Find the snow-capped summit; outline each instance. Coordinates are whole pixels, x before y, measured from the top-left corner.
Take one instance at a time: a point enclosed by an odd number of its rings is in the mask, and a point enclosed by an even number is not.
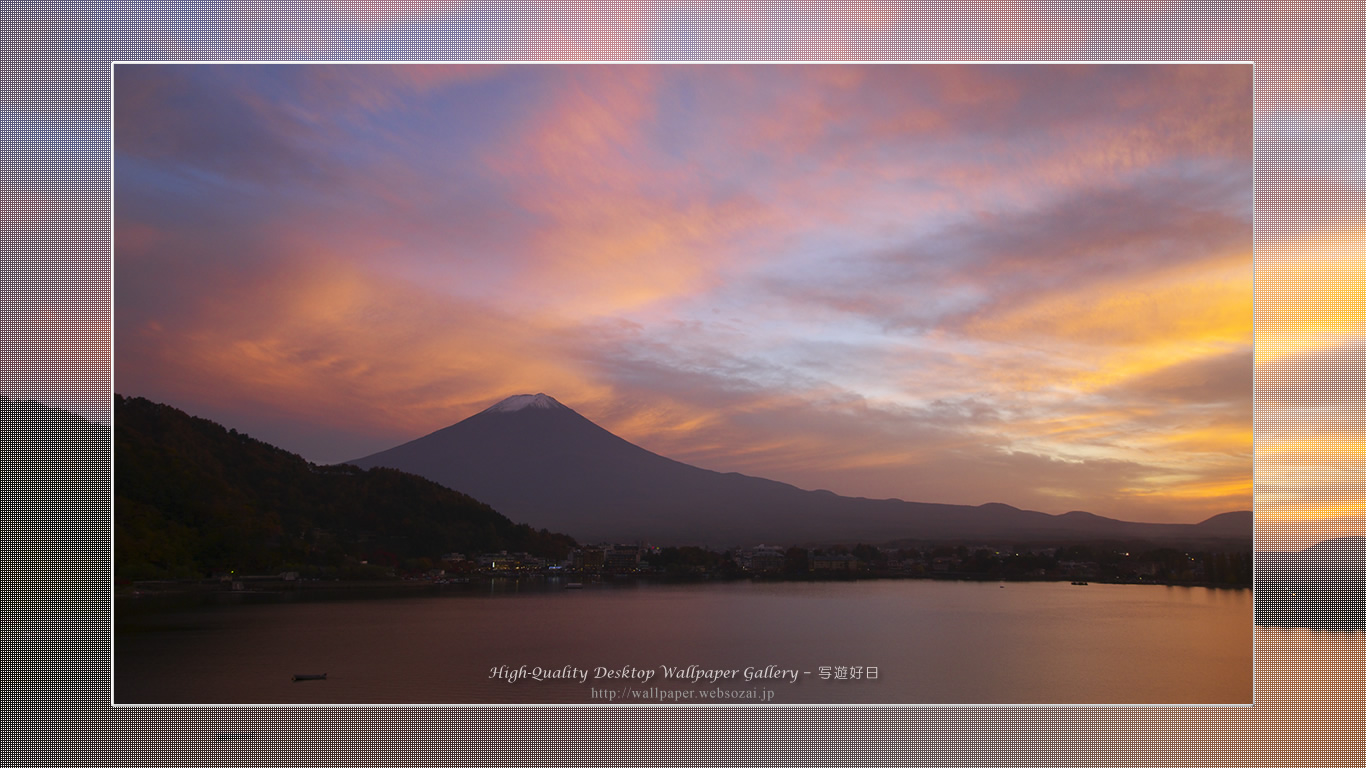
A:
[[[486,412],[508,413],[530,408],[539,409],[568,409],[552,397],[542,393],[533,394],[523,394],[512,396],[488,408]]]

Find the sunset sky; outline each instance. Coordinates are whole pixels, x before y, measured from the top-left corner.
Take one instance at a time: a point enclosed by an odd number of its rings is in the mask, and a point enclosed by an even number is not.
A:
[[[679,461],[853,495],[973,504],[997,501],[1053,513],[1081,509],[1124,519],[1187,523],[1252,505],[1253,265],[1252,67],[1247,65],[423,65],[116,65],[114,77],[114,388],[213,419],[321,463],[357,458],[450,425],[512,394],[545,392],[623,438]],[[1277,339],[1273,323],[1259,359],[1271,386],[1281,359],[1290,378],[1333,337]],[[1261,284],[1278,280],[1269,262]]]

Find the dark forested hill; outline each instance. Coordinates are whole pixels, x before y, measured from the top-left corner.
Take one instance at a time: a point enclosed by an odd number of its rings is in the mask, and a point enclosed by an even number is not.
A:
[[[42,403],[0,397],[0,504],[4,517],[5,578],[0,579],[0,593],[8,619],[20,613],[35,621],[64,621],[80,616],[73,624],[59,624],[61,631],[77,635],[93,631],[88,626],[72,629],[87,620],[90,602],[107,589],[107,567],[110,478],[110,428]]]
[[[449,552],[525,551],[542,556],[562,558],[575,543],[570,538],[514,523],[480,501],[425,479],[395,470],[316,466],[294,454],[168,406],[116,395],[114,412],[115,576],[122,579],[200,577],[219,570],[243,573],[301,570],[343,575],[362,573],[361,560],[373,566],[418,569]]]
[[[0,448],[3,452],[0,474],[7,513],[43,515],[49,524],[60,526],[74,515],[88,512],[106,520],[109,488],[109,428],[86,420],[69,412],[31,401],[17,401],[0,396]]]

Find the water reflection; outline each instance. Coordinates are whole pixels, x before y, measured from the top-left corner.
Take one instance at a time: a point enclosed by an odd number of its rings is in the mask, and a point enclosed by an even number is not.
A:
[[[610,687],[621,696],[662,685],[658,676],[646,685],[609,678],[509,682],[490,673],[499,666],[589,670],[697,665],[709,669],[781,668],[801,670],[797,683],[725,682],[714,689],[772,688],[772,703],[1249,703],[1252,695],[1251,593],[1247,590],[1042,583],[883,581],[840,583],[741,583],[674,586],[633,582],[589,583],[574,591],[548,581],[504,580],[432,593],[410,591],[400,599],[316,600],[294,596],[270,603],[121,608],[116,630],[116,699],[124,703],[604,703],[593,691]],[[326,682],[292,684],[291,674],[328,672]]]

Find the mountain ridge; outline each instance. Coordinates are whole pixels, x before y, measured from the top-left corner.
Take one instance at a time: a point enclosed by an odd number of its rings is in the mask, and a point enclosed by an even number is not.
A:
[[[841,496],[828,491],[813,491],[761,477],[703,469],[653,453],[614,434],[544,393],[512,396],[461,421],[395,447],[347,462],[362,467],[388,466],[417,474],[479,498],[517,520],[565,532],[583,540],[648,540],[654,543],[721,545],[780,540],[795,543],[847,540],[964,539],[1035,540],[1109,537],[1171,539],[1244,538],[1251,543],[1251,512],[1222,513],[1198,524],[1167,524],[1120,521],[1083,511],[1056,516],[996,502],[976,506]]]
[[[1360,631],[1366,628],[1366,549],[1366,536],[1345,536],[1321,541],[1298,551],[1267,551],[1255,553],[1256,622],[1265,626],[1305,627],[1339,631]]]

